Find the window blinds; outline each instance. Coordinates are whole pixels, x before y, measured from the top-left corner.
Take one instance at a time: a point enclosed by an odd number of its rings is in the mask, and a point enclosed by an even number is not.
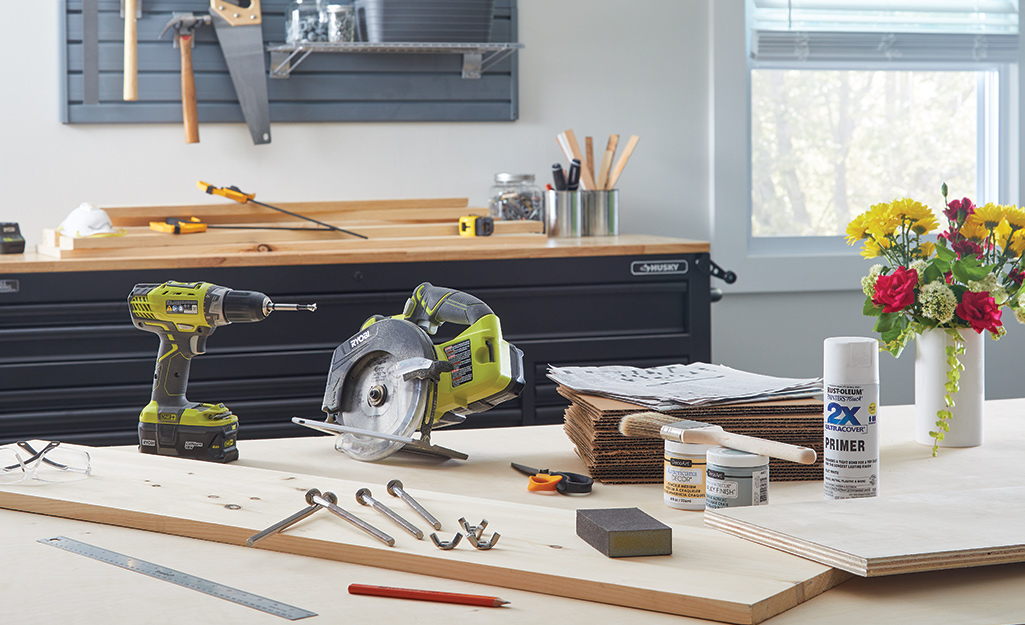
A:
[[[846,63],[863,62],[883,62],[897,64],[912,64],[941,62],[987,64],[1017,62],[1018,48],[1018,0],[870,0],[852,1],[830,0],[748,0],[748,26],[751,59],[755,62],[797,61]]]

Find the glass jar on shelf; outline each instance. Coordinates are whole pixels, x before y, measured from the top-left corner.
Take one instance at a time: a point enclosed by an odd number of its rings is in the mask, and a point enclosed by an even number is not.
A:
[[[328,42],[328,19],[325,0],[292,0],[289,5],[285,17],[285,43],[320,42]]]
[[[495,175],[495,181],[489,192],[489,209],[491,218],[506,220],[543,220],[543,195],[540,188],[535,184],[535,176],[531,174],[516,174],[500,173]]]

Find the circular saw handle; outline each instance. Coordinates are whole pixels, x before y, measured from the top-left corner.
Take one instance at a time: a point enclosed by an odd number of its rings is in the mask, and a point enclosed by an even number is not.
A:
[[[403,317],[423,328],[433,335],[441,324],[449,322],[465,325],[471,325],[483,317],[494,313],[489,306],[475,297],[463,292],[443,287],[436,287],[428,282],[424,282],[416,288],[406,304]]]

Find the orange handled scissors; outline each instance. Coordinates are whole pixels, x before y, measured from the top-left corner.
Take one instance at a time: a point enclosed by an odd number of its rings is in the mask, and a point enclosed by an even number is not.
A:
[[[552,471],[548,469],[537,469],[517,463],[511,463],[512,468],[528,476],[528,490],[535,491],[549,491],[554,490],[562,494],[586,494],[591,492],[594,479],[585,475],[561,471]]]

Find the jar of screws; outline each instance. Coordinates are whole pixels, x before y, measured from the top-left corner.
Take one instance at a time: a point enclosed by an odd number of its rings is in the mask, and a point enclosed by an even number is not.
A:
[[[328,16],[324,0],[292,0],[285,16],[285,41],[289,43],[312,42],[328,42]]]
[[[543,220],[543,195],[539,187],[535,183],[535,176],[531,174],[516,174],[500,173],[495,175],[495,183],[491,188],[489,194],[489,202],[490,216],[495,219],[510,220]]]

